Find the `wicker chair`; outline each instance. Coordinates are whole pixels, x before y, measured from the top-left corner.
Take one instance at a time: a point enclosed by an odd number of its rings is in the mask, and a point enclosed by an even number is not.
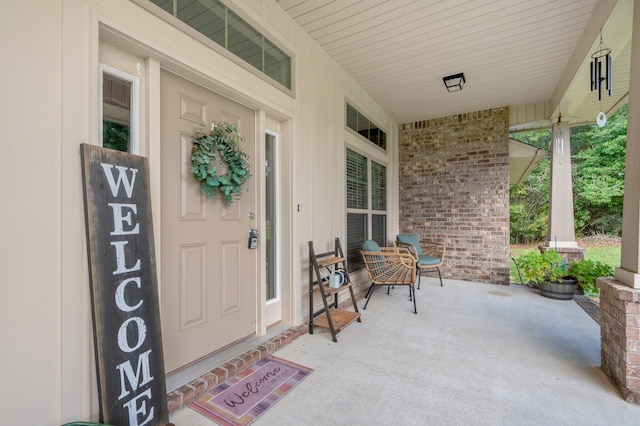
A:
[[[441,285],[443,285],[440,269],[443,263],[446,249],[445,245],[441,243],[419,239],[418,235],[414,234],[398,234],[396,240],[396,246],[408,249],[414,257],[417,263],[418,273],[418,289],[420,289],[420,279],[423,272],[427,272],[435,269],[438,273]]]
[[[372,294],[375,286],[387,285],[387,293],[388,295],[390,286],[401,285],[405,285],[409,287],[409,300],[413,301],[414,311],[417,315],[417,310],[415,297],[416,261],[407,249],[395,247],[379,247],[378,244],[371,240],[366,240],[360,252],[363,257],[365,265],[367,269],[371,283],[367,293],[367,300],[363,308],[365,310]]]

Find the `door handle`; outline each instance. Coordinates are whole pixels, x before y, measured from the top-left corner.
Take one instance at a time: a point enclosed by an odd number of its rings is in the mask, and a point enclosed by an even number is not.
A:
[[[257,249],[258,245],[258,230],[256,229],[251,228],[249,231],[249,235],[248,246],[249,249]]]

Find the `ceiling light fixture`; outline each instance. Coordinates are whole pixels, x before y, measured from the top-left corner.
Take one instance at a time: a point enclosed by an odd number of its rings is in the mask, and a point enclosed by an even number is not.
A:
[[[465,78],[464,73],[460,73],[453,75],[443,77],[443,81],[449,93],[450,92],[461,91],[466,81]]]

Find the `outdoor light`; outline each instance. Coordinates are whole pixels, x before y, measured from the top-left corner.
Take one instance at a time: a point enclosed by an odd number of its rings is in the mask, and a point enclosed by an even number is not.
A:
[[[464,84],[466,80],[463,73],[452,75],[444,77],[443,78],[444,83],[448,91],[451,92],[462,90]]]

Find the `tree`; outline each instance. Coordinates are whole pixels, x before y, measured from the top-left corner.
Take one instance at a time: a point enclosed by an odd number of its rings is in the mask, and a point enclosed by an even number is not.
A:
[[[549,158],[545,157],[532,172],[527,178],[523,184],[517,185],[513,185],[510,189],[511,241],[514,243],[528,243],[541,241],[545,238],[548,224],[549,193],[550,169]]]
[[[612,116],[603,128],[593,125],[575,127],[571,129],[572,171],[576,235],[580,236],[598,234],[617,235],[621,234],[628,107],[626,104]],[[523,183],[510,187],[511,239],[512,243],[528,243],[542,241],[546,238],[548,219],[550,164],[550,156],[546,156],[538,165]],[[515,134],[510,136],[515,139],[550,151],[551,136],[549,130]]]
[[[622,213],[624,189],[624,182],[628,105],[625,105],[609,119],[605,127],[601,128],[595,125],[581,127],[572,132],[572,150],[574,207],[576,223],[576,233],[580,235],[591,235],[597,233],[602,233],[612,235],[620,235],[622,227]]]
[[[548,223],[550,168],[549,156],[545,156],[529,175],[523,184],[510,186],[510,195],[511,237],[511,243],[531,243],[545,239]],[[517,140],[544,149],[548,149],[551,139],[550,130],[543,130],[516,134],[511,136]]]

